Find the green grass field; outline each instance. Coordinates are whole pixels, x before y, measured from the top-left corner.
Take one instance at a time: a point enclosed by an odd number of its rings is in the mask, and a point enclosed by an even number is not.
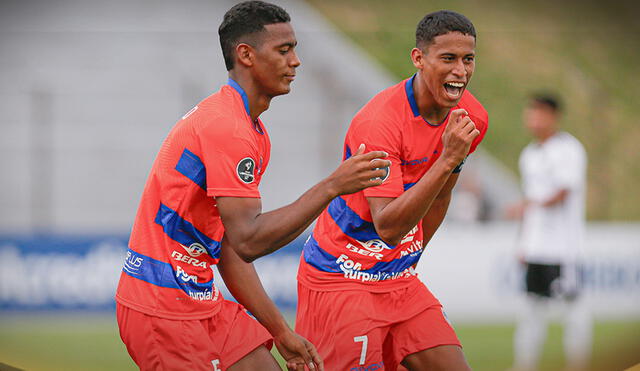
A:
[[[3,315],[0,319],[0,363],[27,370],[58,371],[136,370],[119,338],[114,317],[110,315],[64,314],[66,315]],[[465,324],[455,326],[463,345],[468,360],[474,370],[505,370],[510,366],[511,361],[513,325],[478,325]],[[640,362],[640,321],[632,322],[600,322],[595,324],[595,337],[592,366],[592,370],[623,370]],[[545,347],[541,370],[562,370],[563,360],[561,341],[561,327],[553,325],[550,330],[550,336]]]

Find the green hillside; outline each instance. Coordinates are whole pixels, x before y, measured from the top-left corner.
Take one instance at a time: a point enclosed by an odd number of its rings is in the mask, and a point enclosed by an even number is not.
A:
[[[467,15],[475,24],[478,34],[476,71],[469,89],[484,103],[490,115],[490,129],[483,147],[516,172],[519,152],[530,139],[521,124],[521,111],[528,93],[541,90],[557,92],[565,101],[566,113],[562,126],[583,142],[589,155],[588,217],[592,220],[640,220],[640,159],[637,153],[640,148],[640,24],[636,18],[640,6],[631,1],[525,1],[397,0],[308,0],[314,6],[365,50],[401,80],[415,72],[408,55],[414,44],[415,25],[426,13],[440,9],[451,9]]]

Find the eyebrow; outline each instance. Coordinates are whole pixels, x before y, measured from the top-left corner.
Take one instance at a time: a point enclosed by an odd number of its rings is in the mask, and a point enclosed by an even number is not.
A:
[[[284,46],[293,47],[297,46],[298,42],[296,41],[294,42],[286,42],[281,44],[277,46],[277,48],[284,47]]]
[[[451,52],[445,52],[440,54],[442,56],[457,56],[458,54]],[[475,56],[475,52],[471,53],[464,54],[464,57],[471,56]]]

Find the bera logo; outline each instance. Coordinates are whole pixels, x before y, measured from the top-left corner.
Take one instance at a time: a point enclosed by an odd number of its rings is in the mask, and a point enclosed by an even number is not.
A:
[[[417,225],[409,231],[402,239],[400,243],[400,245],[404,244],[404,243],[413,241],[418,230],[418,226]]]
[[[377,253],[382,251],[385,249],[390,249],[390,247],[383,241],[379,239],[375,239],[364,242],[357,240],[356,241],[365,249],[372,252]]]
[[[248,184],[253,182],[255,178],[254,174],[255,172],[255,162],[252,158],[248,157],[241,160],[237,165],[237,174],[240,180],[245,183]]]
[[[188,247],[181,244],[180,244],[187,252],[191,257],[197,257],[207,252],[206,251],[206,250],[201,244],[197,243],[193,243]]]

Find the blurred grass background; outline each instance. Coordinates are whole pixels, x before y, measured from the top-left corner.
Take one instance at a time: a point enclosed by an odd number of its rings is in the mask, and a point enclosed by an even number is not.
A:
[[[114,315],[79,313],[31,316],[25,315],[6,315],[0,318],[0,363],[31,371],[124,371],[137,369],[127,353],[119,337]],[[512,360],[512,339],[514,328],[511,324],[454,324],[463,346],[466,357],[473,369],[479,371],[505,370],[510,367]],[[640,362],[640,321],[630,322],[599,322],[595,324],[593,353],[591,370],[604,371],[623,370]],[[549,337],[546,343],[540,369],[551,371],[562,370],[564,366],[561,326],[555,324],[550,327]]]
[[[519,153],[530,139],[521,124],[521,111],[531,91],[556,91],[565,102],[566,110],[563,127],[583,142],[589,156],[588,193],[588,218],[594,220],[640,220],[640,163],[637,156],[640,139],[640,28],[637,16],[640,5],[637,1],[571,0],[567,1],[537,0],[504,1],[490,0],[401,0],[397,1],[375,0],[308,0],[319,11],[399,80],[411,76],[415,71],[409,57],[410,50],[415,46],[415,27],[424,15],[435,10],[448,9],[460,12],[472,20],[478,33],[476,70],[469,88],[490,113],[490,129],[482,146],[516,173]]]

